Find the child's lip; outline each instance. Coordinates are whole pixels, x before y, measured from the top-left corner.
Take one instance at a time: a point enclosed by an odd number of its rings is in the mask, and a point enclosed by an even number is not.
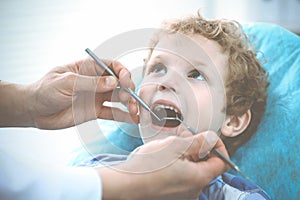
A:
[[[160,105],[171,106],[178,110],[182,115],[182,110],[174,103],[168,100],[162,99],[160,99],[155,101],[151,104],[151,109],[153,110],[155,106]]]
[[[152,123],[151,122],[150,126],[153,130],[163,132],[169,136],[175,136],[182,137],[182,134],[186,129],[181,126],[183,125],[180,125],[176,127],[164,127],[158,126]]]
[[[178,128],[178,126],[176,127],[170,127],[158,126],[152,123],[151,122],[151,127],[156,130],[167,132]]]

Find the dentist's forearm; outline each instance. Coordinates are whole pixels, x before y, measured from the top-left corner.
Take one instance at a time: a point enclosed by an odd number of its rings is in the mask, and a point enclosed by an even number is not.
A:
[[[33,122],[30,116],[30,106],[28,98],[30,96],[29,92],[26,88],[26,86],[11,83],[0,81],[0,127],[29,127],[33,126]]]

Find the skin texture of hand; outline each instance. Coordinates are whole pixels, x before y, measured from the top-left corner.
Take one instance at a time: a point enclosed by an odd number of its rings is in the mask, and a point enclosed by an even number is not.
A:
[[[34,83],[26,86],[2,83],[0,89],[1,94],[7,96],[1,102],[1,111],[7,113],[3,120],[1,126],[13,126],[36,127],[42,129],[57,129],[70,127],[96,118],[111,119],[132,123],[138,123],[139,119],[137,113],[138,110],[136,101],[129,96],[126,92],[121,89],[115,89],[119,82],[105,73],[101,67],[96,64],[93,60],[86,59],[61,67],[54,68],[41,79]],[[133,90],[135,89],[133,81],[131,80],[129,71],[118,62],[110,62],[103,60],[118,76],[122,87],[129,87]],[[102,104],[105,102],[121,102],[127,106],[129,113],[117,108],[113,108]]]
[[[163,140],[154,141],[142,146],[137,152],[138,156],[133,155],[125,164],[112,168],[99,168],[98,171],[101,177],[103,185],[103,199],[181,199],[194,199],[198,197],[202,189],[212,180],[227,170],[228,166],[218,157],[211,153],[205,161],[199,161],[198,155],[208,150],[202,146],[205,145],[205,136],[199,134],[195,136],[186,138],[173,137],[169,137]],[[215,146],[217,148],[227,156],[224,144],[219,139]]]

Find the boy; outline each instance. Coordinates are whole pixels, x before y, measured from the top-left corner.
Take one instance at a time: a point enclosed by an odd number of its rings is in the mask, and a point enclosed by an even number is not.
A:
[[[255,53],[250,48],[248,39],[237,22],[222,20],[206,20],[199,15],[164,23],[163,30],[154,37],[148,57],[145,64],[143,82],[140,87],[139,95],[151,108],[157,115],[165,115],[178,118],[199,132],[210,130],[219,133],[228,150],[231,155],[254,134],[265,109],[266,99],[266,92],[268,84],[266,74],[255,57]],[[202,191],[198,199],[270,199],[267,195],[258,187],[240,178],[225,173],[222,177],[216,179]],[[175,120],[160,121],[155,119],[144,109],[140,107],[140,132],[144,143],[173,135],[185,137],[191,134],[182,124]],[[116,161],[124,160],[127,156],[111,156],[101,155],[88,162],[88,165]]]
[[[164,31],[156,36],[151,43],[153,47],[150,52],[144,72],[144,80],[140,90],[140,96],[155,110],[155,98],[173,98],[173,102],[166,102],[177,109],[183,117],[184,121],[199,132],[207,130],[220,131],[222,140],[225,144],[230,155],[231,155],[243,144],[248,141],[255,132],[265,109],[266,101],[266,92],[268,84],[266,73],[257,60],[246,36],[242,31],[240,26],[237,22],[222,20],[206,20],[199,15],[196,17],[192,17],[181,20],[165,23],[163,29],[168,31],[169,35]],[[145,128],[143,124],[150,124],[149,119],[149,113],[142,109],[140,114],[141,122],[141,131],[144,141],[148,141],[148,135],[153,135],[154,129],[147,131],[149,127]],[[149,94],[158,85],[162,97],[154,97],[158,92]],[[154,49],[171,50],[171,53],[160,51]],[[172,91],[164,96],[163,90],[168,90]],[[164,137],[162,132],[154,138]],[[185,38],[181,35],[177,36],[182,33],[191,39]],[[189,102],[190,99],[196,100],[193,102]],[[179,107],[187,107],[184,109],[179,109]],[[191,48],[196,51],[191,53]],[[178,45],[181,41],[184,45]],[[193,41],[197,42],[196,46]],[[198,109],[194,108],[198,105]],[[180,66],[187,66],[186,68]]]

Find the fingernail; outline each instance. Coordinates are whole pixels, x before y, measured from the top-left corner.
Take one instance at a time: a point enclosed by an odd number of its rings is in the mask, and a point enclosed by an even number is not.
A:
[[[198,156],[200,160],[205,160],[209,154],[210,152],[210,151],[217,142],[219,138],[217,134],[214,132],[209,130],[207,131],[202,133],[205,139],[205,142],[206,144],[203,143],[201,150],[199,152]]]
[[[198,156],[200,160],[206,160],[207,159],[210,152],[211,151],[207,151],[205,152],[198,153],[200,154]]]
[[[211,131],[207,131],[205,137],[206,140],[208,144],[214,146],[217,142],[219,138],[218,136],[215,132]]]
[[[111,87],[115,85],[117,80],[113,77],[111,76],[109,76],[105,78],[105,85],[109,87]]]
[[[130,74],[128,70],[126,69],[122,69],[120,72],[120,78],[125,76],[129,73]]]

